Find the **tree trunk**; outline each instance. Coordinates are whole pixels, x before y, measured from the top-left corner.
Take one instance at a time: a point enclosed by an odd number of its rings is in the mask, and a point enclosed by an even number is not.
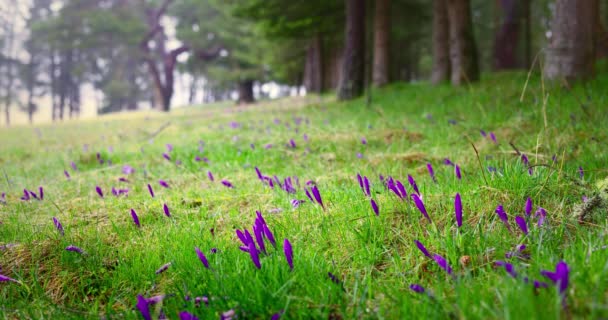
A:
[[[323,87],[323,91],[336,90],[339,84],[339,81],[341,77],[342,68],[342,55],[344,50],[341,48],[330,47],[324,55],[323,62],[323,82],[322,80]]]
[[[390,0],[377,0],[375,4],[374,27],[373,77],[372,75],[373,85],[380,87],[388,83],[389,82],[390,40],[390,29],[391,23],[390,19],[391,15],[390,10]]]
[[[467,82],[473,82],[479,80],[479,71],[476,47],[473,30],[471,17],[470,0],[447,0],[447,10],[449,23],[450,39],[450,59],[452,71],[451,78],[452,85],[461,85]]]
[[[595,50],[594,43],[594,30],[596,17],[599,13],[597,0],[556,0],[555,15],[552,22],[552,36],[547,49],[545,66],[544,71],[546,77],[551,80],[555,80],[564,79],[568,82],[578,80],[583,80],[594,76],[594,71]]]
[[[531,68],[532,60],[532,39],[531,32],[532,34],[531,25],[531,0],[522,0],[522,18],[524,22],[524,66],[527,70]]]
[[[499,0],[498,3],[499,3],[503,14],[502,17],[503,19],[502,24],[495,36],[494,47],[494,69],[497,70],[514,69],[518,67],[517,58],[517,47],[519,36],[520,14],[519,2],[523,2],[520,0]]]
[[[247,80],[243,80],[238,83],[238,104],[250,104],[254,102],[255,102],[253,90],[253,87],[254,81],[249,79],[245,79]]]
[[[447,14],[447,5],[446,0],[434,0],[433,7],[433,67],[431,80],[433,84],[438,84],[449,80],[450,74],[450,49],[449,22]]]
[[[304,75],[304,85],[306,88],[307,92],[317,93],[321,93],[323,88],[322,51],[322,43],[320,35],[315,35],[310,41],[309,47],[307,49],[305,66]]]
[[[347,100],[355,98],[362,95],[364,87],[365,30],[365,0],[346,0],[346,22],[345,45],[342,67],[342,73],[339,84],[338,91],[338,100]]]

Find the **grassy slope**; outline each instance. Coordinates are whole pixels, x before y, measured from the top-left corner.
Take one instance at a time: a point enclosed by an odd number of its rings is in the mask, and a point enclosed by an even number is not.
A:
[[[202,318],[213,318],[232,308],[243,318],[267,318],[283,309],[289,318],[403,318],[410,315],[438,318],[553,318],[570,315],[596,318],[608,316],[608,266],[605,250],[592,251],[605,245],[606,219],[595,225],[580,226],[571,219],[572,207],[593,191],[580,185],[577,167],[585,168],[584,182],[591,182],[607,177],[608,77],[604,76],[583,88],[551,91],[543,114],[543,91],[538,78],[529,82],[523,103],[519,102],[525,74],[495,75],[470,88],[432,87],[425,85],[395,85],[375,93],[372,109],[366,108],[363,99],[347,103],[322,102],[302,107],[302,101],[254,106],[243,111],[208,108],[181,110],[168,117],[135,115],[120,118],[0,131],[0,161],[3,170],[0,191],[7,192],[7,205],[0,205],[0,244],[19,244],[0,252],[0,273],[21,281],[23,285],[0,283],[0,317],[97,318],[101,315],[140,318],[134,307],[137,295],[172,294],[152,310],[174,318],[180,310],[188,310]],[[246,252],[240,251],[235,229],[252,228],[256,210],[261,210],[280,245],[262,259],[262,269],[257,271]],[[290,199],[307,199],[301,187],[295,196],[264,185],[256,178],[255,165],[266,175],[297,176],[301,182],[315,180],[328,210],[308,202],[293,210]],[[403,202],[383,187],[378,178],[380,174],[405,181],[410,173],[416,179],[433,224],[425,221],[411,202]],[[562,258],[571,268],[565,311],[554,287],[536,290],[521,277],[548,281],[538,271],[551,268]],[[546,225],[538,229],[532,219],[529,236],[523,236],[511,219],[522,214],[527,196],[549,213]],[[530,260],[511,259],[520,276],[517,280],[492,265],[520,243],[527,244]],[[416,249],[414,238],[423,242],[429,250],[447,257],[457,277],[452,278]],[[356,179],[357,172],[370,177],[373,197],[380,206],[380,216],[375,216]],[[453,201],[456,192],[462,194],[465,224],[459,230],[454,226]],[[40,185],[45,186],[45,201],[19,201],[23,187],[35,190]],[[511,141],[537,165],[531,177],[507,142]],[[290,273],[281,250],[284,237],[293,243],[295,267]],[[493,211],[499,203],[504,205],[514,232],[510,234]],[[441,164],[445,156],[462,167],[463,181],[456,180],[452,167]],[[209,306],[196,308],[185,296],[209,296]],[[212,270],[204,269],[193,248],[200,247],[208,256]],[[123,164],[136,168],[126,184],[118,182]],[[166,143],[173,144],[172,159],[183,161],[179,166],[162,158]],[[432,296],[416,294],[407,287],[414,282],[425,286]],[[111,196],[111,186],[130,188],[128,197]],[[61,237],[52,224],[53,215],[63,223],[66,235]],[[433,163],[438,183],[433,183],[426,170],[426,162]],[[481,136],[479,129],[495,132],[499,144]],[[136,228],[129,213],[131,207],[139,214],[142,228]],[[63,250],[71,244],[84,248],[85,256]],[[99,165],[94,157],[97,151],[114,165]],[[158,276],[155,270],[169,261],[173,266]],[[148,137],[169,120],[171,124],[152,139]],[[337,274],[343,285],[335,285],[326,273]],[[171,208],[172,218],[162,215],[163,202]],[[107,193],[103,200],[95,194],[96,184]],[[172,188],[163,190],[156,181],[166,179]],[[221,178],[233,182],[234,190],[220,185]],[[150,182],[157,195],[151,199],[146,187]],[[209,163],[193,161],[196,155],[209,158]],[[207,180],[208,169],[215,175],[215,183]],[[292,137],[298,146],[294,149],[286,147]],[[69,169],[73,179],[67,181],[62,172]],[[488,166],[497,167],[498,174],[484,170]],[[70,169],[71,160],[77,163],[78,171]],[[479,150],[479,162],[470,143]]]

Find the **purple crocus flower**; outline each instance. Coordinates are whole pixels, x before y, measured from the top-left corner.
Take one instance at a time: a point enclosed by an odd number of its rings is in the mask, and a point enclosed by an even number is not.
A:
[[[495,144],[497,144],[497,140],[495,134],[492,132],[490,132],[490,137]]]
[[[62,225],[59,220],[55,217],[52,218],[52,219],[55,226],[59,233],[63,236],[64,234],[64,230]]]
[[[584,179],[584,171],[582,167],[583,166],[579,166],[578,170],[579,176],[581,180]]]
[[[248,244],[247,248],[253,263],[257,267],[255,268],[261,269],[261,266],[259,258],[258,251],[256,247],[255,242],[252,237],[248,230],[247,231],[246,229],[245,234],[247,238]]]
[[[462,226],[462,216],[463,212],[462,207],[461,197],[459,193],[457,193],[455,197],[455,203],[454,201],[455,210],[455,214],[457,225],[459,228]]]
[[[42,200],[44,199],[44,190],[42,186],[40,186],[39,189],[39,199]]]
[[[511,231],[507,215],[502,205],[498,205],[495,211],[499,218],[505,225],[509,231]]]
[[[292,139],[290,139],[289,144],[290,142],[290,147],[295,149],[296,148],[296,144],[294,140]]]
[[[104,196],[103,192],[101,188],[102,187],[97,186],[96,187],[95,189],[97,193],[102,199]]]
[[[487,137],[487,133],[483,130],[480,130],[480,133],[484,138]]]
[[[364,146],[365,145],[367,144],[367,140],[364,136],[361,140],[361,142]]]
[[[450,275],[452,275],[452,269],[446,259],[440,255],[436,254],[434,254],[433,257],[436,263]]]
[[[539,207],[535,213],[535,217],[538,219],[538,223],[536,224],[540,227],[544,222],[546,217],[546,211],[544,208],[540,207]]]
[[[169,154],[165,153],[162,154],[163,158],[164,158],[168,161],[171,161],[171,158]]]
[[[461,175],[461,171],[459,165],[455,165],[455,174],[458,180],[461,180],[462,176]]]
[[[300,205],[303,201],[304,200],[292,199],[290,202],[294,209],[299,207]]]
[[[420,193],[416,183],[414,179],[411,175],[408,175],[408,181],[409,183],[412,187],[415,192],[419,195],[420,195]]]
[[[445,165],[454,166],[454,163],[448,158],[444,158],[443,163]]]
[[[357,175],[357,179],[360,187],[363,192],[365,193],[365,189],[364,189],[362,176],[358,173]]]
[[[66,170],[64,170],[64,174],[69,181],[71,178],[71,177],[68,171]]]
[[[417,293],[423,293],[425,292],[425,288],[418,284],[411,284],[409,287],[411,290]]]
[[[137,227],[140,227],[140,223],[137,213],[136,215],[136,211],[134,209],[130,209],[130,211],[132,218],[134,222]]]
[[[171,265],[170,261],[169,263],[167,263],[163,265],[158,269],[155,272],[155,274],[160,274],[166,271]]]
[[[525,208],[525,212],[527,216],[530,216],[532,209],[533,204],[531,199],[529,196],[526,201]]]
[[[37,194],[33,191],[32,190],[28,190],[28,192],[30,195],[32,197],[37,200],[40,200]]]
[[[234,188],[234,187],[231,182],[228,182],[230,181],[224,179],[224,180],[221,181],[221,182],[225,187],[230,188]]]
[[[568,287],[569,283],[569,266],[563,261],[559,261],[556,265],[555,272],[546,270],[541,271],[542,275],[548,278],[555,284],[558,286],[560,295],[563,295],[566,291]]]
[[[373,210],[377,217],[378,215],[379,217],[379,208],[375,200],[374,199],[370,199],[370,203]]]
[[[264,181],[263,176],[261,172],[258,167],[255,167],[255,170],[259,180],[263,181],[263,179]]]
[[[263,233],[264,235],[273,246],[276,247],[276,242],[273,234],[266,224],[264,224],[266,223],[262,224]]]
[[[73,170],[76,171],[78,170],[76,165],[75,162],[72,161],[70,164]]]
[[[256,224],[253,225],[253,236],[254,236],[260,250],[265,254],[267,254],[266,248],[265,247],[263,235],[262,224],[261,222],[257,222],[260,220],[256,220]]]
[[[504,261],[496,261],[494,264],[495,266],[500,267],[504,267],[504,268],[508,274],[512,276],[513,278],[517,278],[517,274],[512,264]]]
[[[3,275],[0,274],[0,282],[11,282],[18,283],[20,282],[16,280],[7,276]]]
[[[164,204],[163,205],[163,209],[164,213],[167,217],[171,217],[170,211],[169,208],[166,203]]]
[[[398,180],[397,179],[395,184],[397,188],[398,189],[402,199],[407,199],[408,195],[406,190],[404,186],[401,181]]]
[[[307,188],[305,188],[305,193],[308,198],[309,198],[312,203],[314,203],[315,202],[312,196]]]
[[[155,196],[152,186],[149,184],[148,185],[147,184],[148,190],[152,198],[156,197]]]
[[[529,165],[529,161],[528,157],[524,154],[522,152],[521,159],[524,165],[528,166]]]
[[[316,185],[315,185],[311,187],[311,191],[317,203],[322,206],[323,210],[325,210],[324,204],[323,204],[321,196]]]
[[[199,318],[192,314],[186,311],[183,311],[179,313],[179,319],[182,320],[199,320]]]
[[[126,175],[129,175],[133,173],[134,171],[133,167],[132,167],[129,165],[124,165],[122,169],[122,173]]]
[[[169,184],[167,182],[163,180],[159,180],[158,182],[160,186],[164,187],[165,188],[169,188]]]
[[[341,282],[339,278],[337,276],[330,272],[328,272],[328,276],[331,280],[333,282],[336,284],[340,284]]]
[[[528,228],[526,222],[524,218],[518,215],[518,216],[515,217],[515,221],[524,234],[527,235],[528,233]]]
[[[27,189],[24,189],[23,192],[24,194],[20,199],[24,201],[29,201],[31,197],[30,194]]]
[[[290,270],[293,270],[293,253],[292,246],[289,240],[288,239],[284,239],[283,249],[284,251],[285,257],[290,268]]]
[[[66,251],[76,252],[80,254],[82,254],[85,252],[80,248],[79,247],[72,245],[70,245],[65,248]]]
[[[137,302],[136,306],[140,312],[144,320],[152,320],[151,316],[148,303],[146,299],[143,296],[139,295],[137,297]]]
[[[195,250],[200,261],[201,261],[205,268],[210,269],[209,264],[207,259],[203,252],[197,247],[195,247]]]
[[[429,258],[433,258],[432,257],[426,248],[419,240],[415,240],[415,243],[417,247],[423,254]]]
[[[234,318],[236,318],[236,312],[232,309],[222,313],[220,316],[220,320],[231,320]]]
[[[214,177],[211,171],[208,171],[207,173],[209,180],[213,182],[214,181]]]
[[[364,193],[369,197],[371,196],[370,187],[369,179],[365,176],[364,175],[363,180]]]
[[[434,182],[436,182],[436,180],[433,168],[431,163],[427,163],[427,166],[426,164],[429,174]]]
[[[423,215],[429,222],[432,222],[427,212],[423,202],[421,198],[420,198],[418,194],[412,194],[411,196],[414,201],[415,204],[419,210]]]
[[[6,201],[6,193],[4,192],[3,191],[0,195],[0,203],[4,203],[5,205]]]

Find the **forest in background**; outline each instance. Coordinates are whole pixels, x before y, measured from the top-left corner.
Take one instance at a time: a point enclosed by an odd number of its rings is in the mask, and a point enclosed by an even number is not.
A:
[[[449,82],[460,85],[478,80],[482,72],[532,68],[536,73],[544,69],[546,77],[568,81],[589,78],[605,67],[594,70],[595,63],[607,55],[608,4],[597,0],[434,0],[319,0],[303,1],[269,0],[228,1],[220,0],[44,0],[13,1],[3,0],[0,9],[0,107],[5,125],[10,125],[12,113],[26,113],[31,124],[42,108],[50,108],[53,122],[78,116],[84,104],[94,104],[98,114],[147,108],[169,111],[176,91],[176,77],[187,75],[187,103],[194,104],[231,100],[246,104],[262,99],[293,94],[336,92],[339,99],[345,100],[361,96],[373,86],[380,87],[392,82],[431,81],[435,83]]]

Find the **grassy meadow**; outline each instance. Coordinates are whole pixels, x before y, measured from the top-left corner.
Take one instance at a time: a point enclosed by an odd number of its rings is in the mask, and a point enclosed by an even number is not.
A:
[[[0,319],[143,319],[148,309],[151,319],[186,319],[189,314],[201,319],[528,319],[608,318],[608,258],[606,181],[608,174],[608,76],[604,75],[585,85],[567,89],[545,86],[539,77],[517,72],[487,76],[481,83],[460,88],[434,87],[427,84],[398,84],[374,91],[370,107],[365,98],[341,104],[329,96],[289,99],[243,107],[205,106],[180,109],[168,114],[136,113],[51,125],[23,126],[0,130],[0,194],[0,259]],[[454,205],[457,192],[462,200],[462,223],[459,228]],[[285,257],[285,238],[292,246],[293,270]],[[359,184],[357,173],[369,180],[369,193]],[[428,256],[416,245],[416,240],[426,247]],[[195,248],[199,248],[207,263],[206,268]],[[408,181],[408,174],[415,181],[418,193]],[[526,213],[527,198],[533,204]],[[315,188],[323,205],[313,195]]]

